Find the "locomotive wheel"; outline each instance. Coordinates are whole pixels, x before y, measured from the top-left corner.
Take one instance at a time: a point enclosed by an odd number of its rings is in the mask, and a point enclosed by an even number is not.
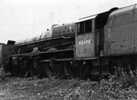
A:
[[[80,77],[81,79],[85,79],[89,73],[88,69],[89,71],[89,67],[87,63],[86,65],[86,62],[81,62],[80,65],[81,65],[80,68]]]
[[[48,76],[51,80],[54,76],[55,78],[54,66],[53,61],[51,61],[47,63],[46,64],[45,68],[46,66],[46,72],[47,78]]]
[[[66,65],[68,64],[64,64],[63,69],[64,67],[64,75],[65,77],[69,77],[69,73],[67,67],[70,67]]]
[[[51,79],[53,76],[53,74],[51,70],[50,66],[46,66],[46,73],[47,77]]]
[[[71,78],[72,76],[71,66],[70,62],[64,62],[63,64],[63,68],[64,78]]]
[[[86,65],[83,65],[84,68],[83,77],[81,78],[86,79],[90,77],[91,66],[87,65],[89,64],[84,64]]]
[[[54,60],[53,66],[54,64],[53,68],[55,77],[58,78],[63,78],[64,76],[64,63],[62,62],[55,62]]]
[[[72,78],[73,74],[72,69],[73,65],[72,67],[72,62],[71,61],[69,62],[64,62],[64,74],[65,78],[70,78],[68,79]]]

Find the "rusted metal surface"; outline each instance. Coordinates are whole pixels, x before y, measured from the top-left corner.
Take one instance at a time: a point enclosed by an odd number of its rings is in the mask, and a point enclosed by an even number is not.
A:
[[[95,55],[95,50],[94,52],[95,47],[94,42],[94,34],[92,33],[87,33],[89,34],[78,35],[76,39],[76,58],[79,57],[94,57]]]
[[[104,51],[105,55],[125,55],[137,53],[137,42],[136,38],[137,34],[137,21],[134,20],[137,19],[136,17],[135,19],[135,13],[136,9],[131,9],[129,10],[123,10],[123,12],[117,14],[112,16],[111,17],[107,24],[108,24],[105,28],[105,47]]]
[[[51,48],[56,48],[60,49],[64,48],[62,49],[69,47],[67,46],[71,46],[72,47],[74,43],[74,37],[59,37],[61,38],[51,39],[43,40],[32,43],[27,44],[29,43],[27,43],[23,45],[21,44],[20,46],[19,44],[15,45],[17,50],[16,51],[20,50],[20,53],[28,53],[32,51],[34,49],[32,48],[38,47],[40,51],[46,51],[50,49]]]

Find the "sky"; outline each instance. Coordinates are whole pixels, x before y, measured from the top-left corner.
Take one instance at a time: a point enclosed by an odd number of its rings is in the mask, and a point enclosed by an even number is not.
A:
[[[110,9],[113,7],[122,7],[130,5],[137,3],[137,0],[0,0],[0,43],[6,43],[8,39],[9,40],[13,40],[17,41],[28,40],[34,37],[38,36],[48,28],[49,28],[54,24],[61,24],[74,22],[78,20],[79,18],[87,16],[96,14]]]

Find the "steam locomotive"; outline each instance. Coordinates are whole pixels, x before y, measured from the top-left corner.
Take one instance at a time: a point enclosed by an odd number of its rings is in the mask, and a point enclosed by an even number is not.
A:
[[[52,36],[48,38],[44,38],[36,41],[16,44],[15,45],[14,41],[9,41],[8,44],[1,44],[0,64],[4,67],[5,71],[12,73],[12,75],[25,76],[30,76],[34,75],[52,77],[50,76],[63,77],[69,76],[72,77],[78,77],[85,78],[89,77],[93,78],[96,76],[102,77],[106,76],[110,74],[124,74],[120,72],[123,72],[130,75],[130,72],[134,73],[136,72],[137,58],[137,5],[135,4],[130,6],[122,8],[113,8],[107,11],[93,16],[89,16],[82,18],[78,21],[70,24],[56,25],[52,27]]]

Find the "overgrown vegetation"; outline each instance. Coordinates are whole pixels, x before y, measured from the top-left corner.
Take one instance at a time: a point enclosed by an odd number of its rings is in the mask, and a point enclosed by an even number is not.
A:
[[[25,78],[9,77],[5,77],[6,75],[6,73],[1,72],[0,89],[0,100],[137,100],[137,75],[132,73],[131,75],[127,74],[120,76],[110,76],[110,78],[108,79],[102,79],[102,80],[97,82],[97,81],[86,80],[72,79],[55,79],[55,77],[49,79],[47,78],[39,79],[35,77]]]
[[[67,80],[53,79],[48,79],[26,78],[5,78],[5,80],[1,80],[0,87],[0,99],[3,100],[136,100],[137,98],[137,79],[135,75],[133,76],[128,76],[124,77],[124,76],[121,77],[111,76],[111,78],[107,80],[104,80],[104,79],[98,82],[94,82],[89,80],[83,80],[71,79]]]

